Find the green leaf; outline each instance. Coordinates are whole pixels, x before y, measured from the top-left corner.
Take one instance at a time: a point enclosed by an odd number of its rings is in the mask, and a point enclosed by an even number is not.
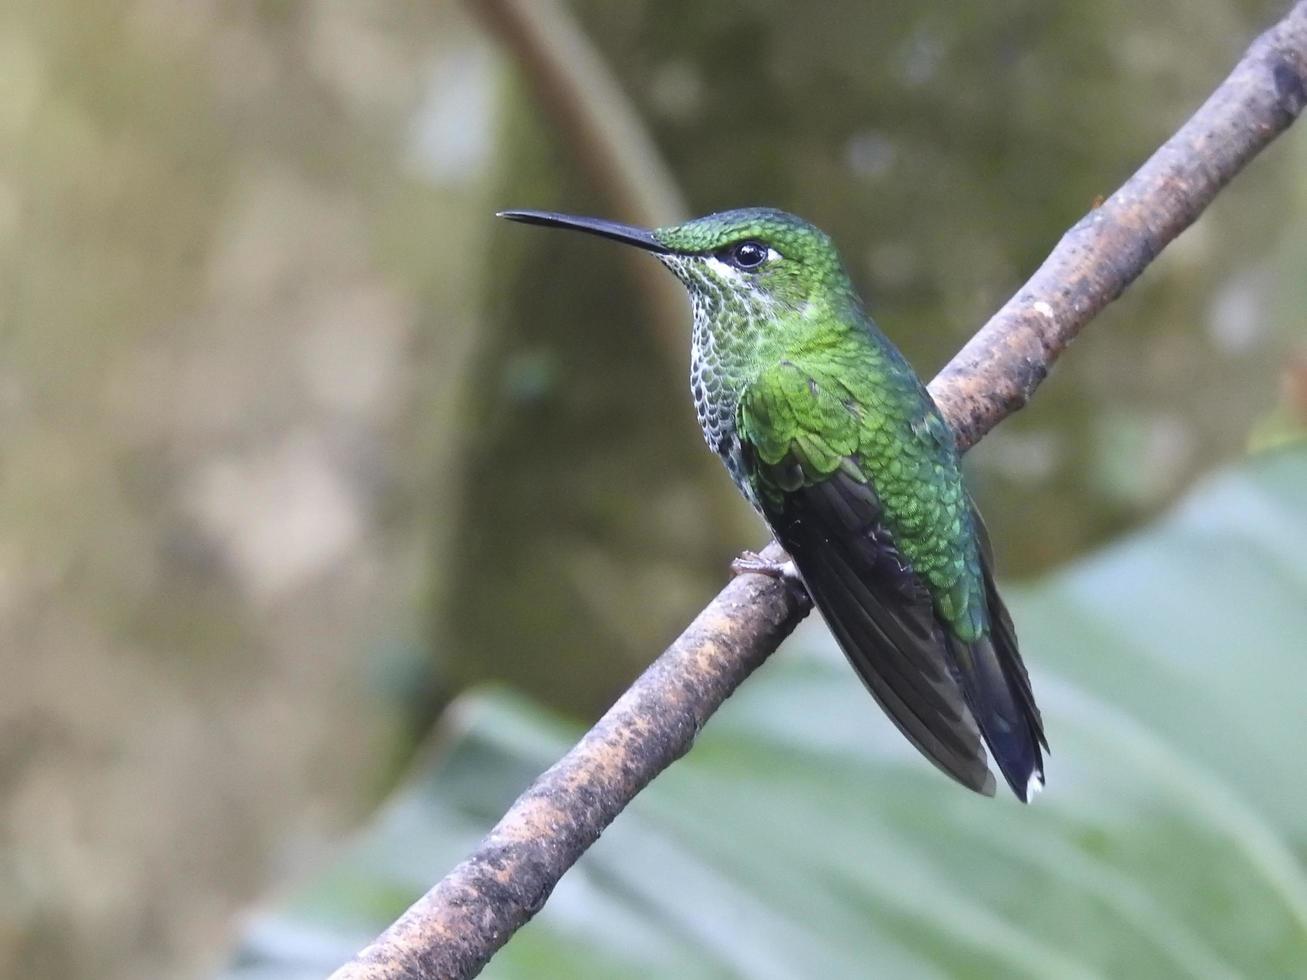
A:
[[[1052,743],[1048,791],[1032,806],[968,795],[919,759],[875,708],[818,624],[806,627],[719,712],[691,752],[643,793],[558,887],[545,909],[489,964],[488,977],[1099,977],[1287,977],[1307,974],[1307,783],[1302,754],[1307,742],[1307,452],[1287,450],[1213,477],[1162,523],[1029,589],[1007,589]],[[521,790],[580,734],[509,694],[485,691],[458,703],[441,753],[424,764],[338,864],[251,927],[229,978],[321,976],[370,938],[467,852]]]

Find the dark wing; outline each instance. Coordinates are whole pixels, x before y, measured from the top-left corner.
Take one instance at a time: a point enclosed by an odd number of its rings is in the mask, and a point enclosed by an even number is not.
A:
[[[882,520],[882,508],[872,488],[841,470],[817,482],[794,485],[776,497],[763,496],[763,509],[779,539],[794,560],[814,601],[848,659],[873,696],[909,741],[946,774],[979,793],[994,795],[995,781],[988,768],[980,734],[950,660],[949,645],[936,618],[930,594],[901,559]],[[756,463],[746,447],[746,467]],[[793,462],[788,473],[797,477]]]
[[[983,739],[1018,798],[1026,801],[1036,780],[1042,786],[1042,726],[1018,652],[1011,621],[994,587],[988,546],[978,515],[972,515],[976,534],[981,535],[978,570],[972,557],[973,576],[983,573],[984,593],[976,592],[969,635],[941,618],[935,596],[895,543],[892,519],[863,468],[859,453],[862,417],[828,377],[822,381],[790,362],[782,362],[743,393],[738,420],[742,466],[765,516],[794,560],[816,604],[859,676],[903,734],[943,771],[973,790],[992,796],[995,784],[987,766]],[[966,549],[976,556],[967,528]]]

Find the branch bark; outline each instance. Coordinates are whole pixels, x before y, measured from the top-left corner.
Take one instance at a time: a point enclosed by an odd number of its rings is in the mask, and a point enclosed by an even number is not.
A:
[[[747,574],[733,580],[564,758],[542,775],[515,803],[474,852],[334,976],[337,980],[427,980],[474,976],[506,941],[541,908],[559,879],[644,786],[690,748],[699,729],[726,698],[772,652],[811,608],[806,596],[772,579]],[[1006,416],[1024,406],[1059,355],[1093,316],[1119,295],[1249,161],[1295,120],[1307,103],[1307,0],[1299,0],[1282,20],[1256,40],[1207,102],[1114,195],[1071,228],[1027,284],[981,329],[931,384],[930,391],[966,449]]]

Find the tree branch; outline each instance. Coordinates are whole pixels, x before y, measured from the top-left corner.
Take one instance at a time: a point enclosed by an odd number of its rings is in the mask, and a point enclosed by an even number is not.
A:
[[[474,976],[490,958],[543,904],[560,878],[643,787],[690,748],[697,732],[731,692],[775,649],[810,609],[807,597],[771,579],[746,574],[733,580],[564,758],[542,775],[517,801],[473,853],[335,976],[336,980],[440,980]],[[966,449],[1009,414],[1025,405],[1060,353],[1094,315],[1121,293],[1174,237],[1191,224],[1225,184],[1299,115],[1307,101],[1307,0],[1299,0],[1283,20],[1256,41],[1209,100],[1118,192],[1075,224],[1025,286],[973,338],[933,382],[930,391]]]
[[[648,228],[683,221],[689,214],[681,192],[637,112],[611,71],[567,10],[554,0],[470,0],[469,6],[509,52],[587,180],[609,204],[613,218]],[[679,383],[686,375],[689,353],[683,326],[688,301],[679,283],[636,251],[628,256],[634,278],[652,316],[655,336]]]

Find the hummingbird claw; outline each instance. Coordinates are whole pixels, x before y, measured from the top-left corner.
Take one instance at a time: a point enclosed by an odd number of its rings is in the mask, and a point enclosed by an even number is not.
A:
[[[743,574],[759,574],[778,579],[792,585],[803,586],[802,578],[791,558],[781,561],[770,560],[753,551],[746,550],[734,559],[729,566],[734,577]]]

